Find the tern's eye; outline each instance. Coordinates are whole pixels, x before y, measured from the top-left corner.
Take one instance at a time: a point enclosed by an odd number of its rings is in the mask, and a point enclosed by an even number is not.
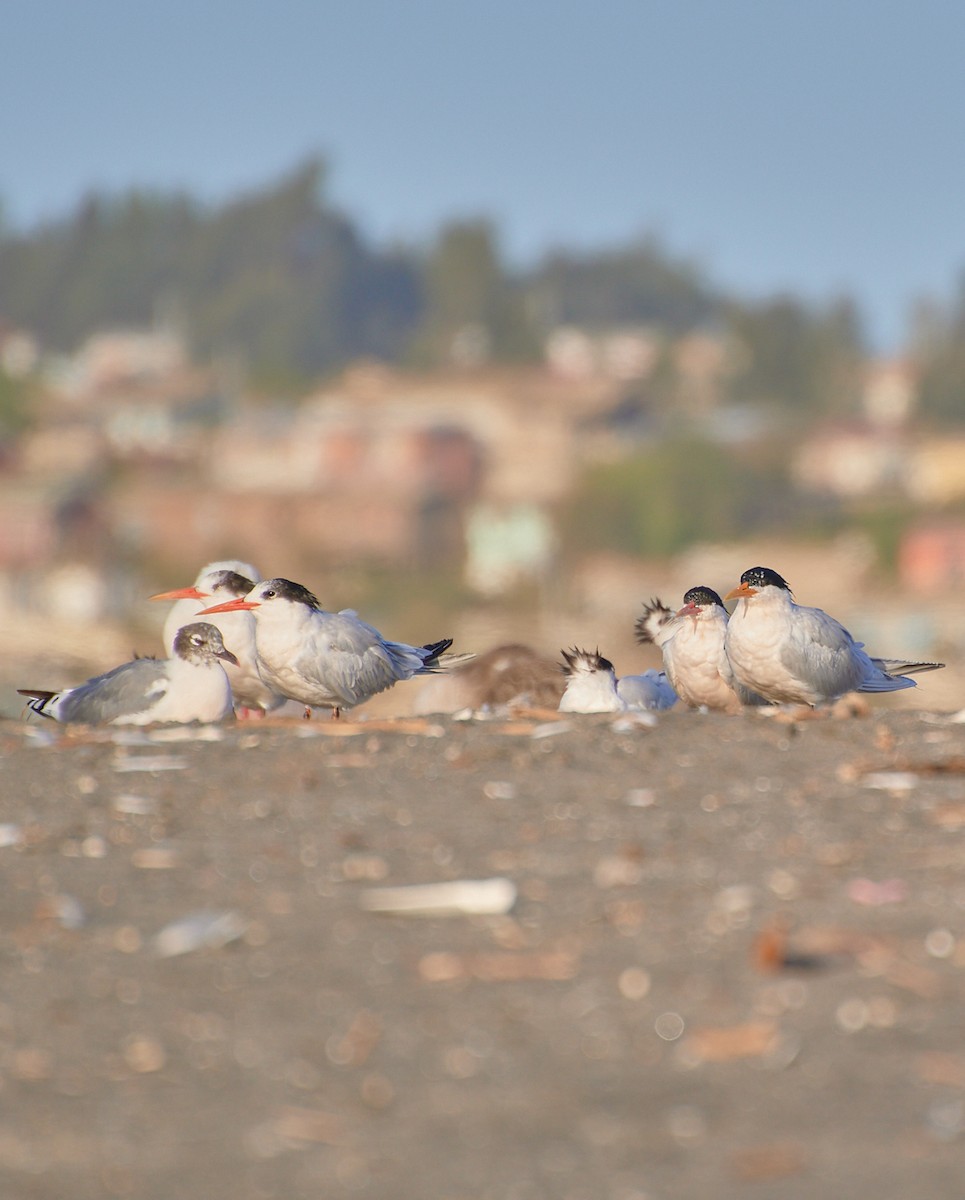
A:
[[[265,599],[272,598],[276,597],[276,592],[272,589],[268,589],[263,594]]]

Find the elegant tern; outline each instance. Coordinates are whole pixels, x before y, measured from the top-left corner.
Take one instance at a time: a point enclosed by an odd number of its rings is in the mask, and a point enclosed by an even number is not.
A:
[[[303,585],[279,577],[256,584],[247,595],[202,610],[202,615],[249,611],[255,619],[255,640],[258,669],[263,679],[273,690],[306,706],[306,717],[312,707],[330,707],[336,716],[405,679],[439,670],[439,657],[452,645],[452,638],[418,647],[390,641],[351,610],[323,611],[316,597]]]
[[[909,674],[941,668],[945,664],[871,658],[864,649],[839,622],[819,608],[799,606],[794,602],[789,585],[775,570],[757,566],[742,573],[740,584],[724,598],[738,601],[727,627],[725,650],[737,680],[772,702],[817,705],[851,692],[887,692],[917,686]]]
[[[201,570],[193,585],[157,594],[150,599],[175,601],[166,619],[162,636],[166,648],[170,654],[178,628],[197,615],[205,605],[246,596],[260,577],[251,564],[233,561],[210,563]],[[265,713],[276,709],[284,703],[285,698],[272,690],[263,680],[257,666],[255,647],[255,623],[250,611],[233,611],[211,616],[211,623],[218,627],[236,656],[237,665],[227,664],[226,669],[236,707],[242,716],[250,711]]]
[[[635,623],[636,639],[642,643],[653,643],[661,650],[666,674],[680,698],[689,706],[733,713],[740,711],[743,705],[763,702],[736,680],[724,649],[728,615],[720,596],[711,587],[699,586],[688,590],[683,597],[684,605],[675,613],[654,598]]]
[[[566,677],[566,687],[559,705],[559,711],[586,713],[653,710],[670,708],[678,699],[664,673],[650,670],[641,675],[626,676],[618,680],[612,663],[597,651],[592,652],[574,647],[570,651],[562,650],[562,669]]]

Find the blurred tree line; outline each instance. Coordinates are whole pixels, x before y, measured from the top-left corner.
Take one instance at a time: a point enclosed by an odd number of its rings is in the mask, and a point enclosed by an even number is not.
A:
[[[694,329],[723,334],[735,350],[726,377],[727,400],[796,411],[805,417],[856,412],[865,350],[859,313],[847,299],[816,307],[790,295],[753,302],[722,293],[697,264],[673,256],[653,237],[602,252],[555,251],[531,268],[513,271],[502,261],[495,228],[486,220],[457,220],[443,227],[427,246],[374,247],[327,199],[325,163],[314,158],[260,190],[212,208],[186,195],[134,191],[119,197],[89,196],[71,216],[23,233],[0,226],[0,320],[36,333],[46,348],[70,352],[97,329],[174,321],[200,361],[227,354],[242,358],[256,378],[300,384],[363,356],[420,366],[539,360],[547,332],[565,323],[596,332],[622,326],[650,326],[669,341]],[[919,315],[914,350],[922,380],[922,412],[937,423],[962,421],[965,390],[965,282],[948,314],[933,306]],[[675,368],[667,357],[648,384],[649,401],[675,406]]]

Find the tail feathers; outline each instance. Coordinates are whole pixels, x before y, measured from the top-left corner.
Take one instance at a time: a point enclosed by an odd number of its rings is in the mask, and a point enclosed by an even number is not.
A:
[[[655,643],[662,628],[674,615],[671,609],[666,606],[657,598],[652,598],[649,604],[645,604],[641,616],[636,620],[634,628],[637,642],[642,644]]]
[[[882,672],[882,673],[864,681],[856,690],[863,693],[890,692],[918,686],[915,680],[901,675],[892,675]]]
[[[905,676],[945,668],[945,663],[929,662],[919,662],[876,658],[872,660],[873,664],[887,674],[893,676]]]
[[[18,694],[28,697],[28,707],[35,712],[44,716],[51,716],[45,711],[46,707],[59,693],[53,691],[37,689],[17,689]]]
[[[436,642],[427,644],[421,647],[423,658],[423,670],[418,673],[429,673],[444,670],[448,670],[461,663],[471,660],[476,655],[470,654],[443,655],[453,643],[453,638],[447,638]]]
[[[478,656],[473,652],[464,652],[453,654],[443,654],[437,658],[430,660],[428,667],[430,671],[445,672],[473,661]]]

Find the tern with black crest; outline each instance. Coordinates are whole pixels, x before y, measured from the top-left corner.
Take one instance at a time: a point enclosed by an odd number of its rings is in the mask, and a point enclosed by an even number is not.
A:
[[[280,577],[257,584],[247,595],[202,610],[203,616],[234,612],[250,612],[255,619],[255,642],[258,670],[266,684],[277,692],[306,706],[306,717],[314,706],[331,708],[335,716],[406,679],[440,669],[440,656],[452,645],[452,638],[417,647],[389,640],[350,609],[334,612],[323,610],[318,600],[305,586]]]
[[[559,712],[588,713],[655,710],[670,708],[678,699],[664,672],[650,670],[640,675],[631,675],[618,679],[612,663],[597,651],[592,652],[574,647],[568,651],[562,651],[563,662],[562,669],[566,677],[566,687],[559,704]]]
[[[812,706],[831,701],[849,692],[888,692],[917,686],[910,674],[942,668],[942,663],[873,659],[839,622],[819,608],[799,606],[794,602],[789,585],[778,573],[767,567],[755,567],[743,572],[739,585],[724,598],[738,601],[727,627],[725,650],[737,681],[775,703],[801,703]]]
[[[661,650],[666,674],[681,700],[690,707],[736,713],[746,704],[761,704],[761,699],[742,685],[735,677],[725,651],[728,614],[718,593],[705,585],[689,589],[685,594],[683,607],[675,613],[656,599],[652,599],[634,625],[637,639],[640,643],[653,643]]]
[[[175,602],[167,616],[162,636],[166,650],[171,652],[178,629],[196,616],[205,606],[245,597],[261,577],[252,565],[235,560],[211,563],[201,569],[193,585],[153,595],[151,600],[171,600]],[[237,660],[237,665],[228,664],[226,668],[236,708],[242,717],[251,713],[268,713],[284,704],[284,697],[273,691],[262,678],[256,662],[254,619],[249,611],[231,611],[212,616],[209,621],[220,629],[226,642],[231,646]]]

